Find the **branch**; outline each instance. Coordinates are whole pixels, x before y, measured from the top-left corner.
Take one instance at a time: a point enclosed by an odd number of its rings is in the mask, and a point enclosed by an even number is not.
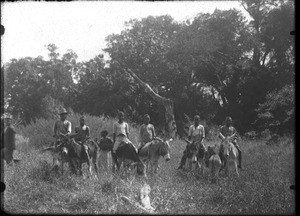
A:
[[[262,65],[265,66],[265,63],[267,55],[270,53],[269,48],[265,53],[262,59],[263,60]]]
[[[150,86],[150,85],[144,82],[131,70],[127,68],[126,70],[140,85],[145,88],[145,91],[155,100],[159,103],[166,104],[171,104],[172,102],[172,100],[166,98],[161,96],[155,92],[153,90]]]

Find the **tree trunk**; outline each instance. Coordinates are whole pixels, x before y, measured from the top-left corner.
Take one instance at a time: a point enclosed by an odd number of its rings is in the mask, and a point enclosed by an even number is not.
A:
[[[153,99],[160,104],[164,106],[165,110],[165,136],[168,138],[175,138],[176,130],[176,125],[174,115],[174,105],[172,100],[166,98],[161,96],[155,92],[153,90],[150,86],[150,85],[142,81],[134,72],[129,69],[126,69],[127,72],[138,82]]]

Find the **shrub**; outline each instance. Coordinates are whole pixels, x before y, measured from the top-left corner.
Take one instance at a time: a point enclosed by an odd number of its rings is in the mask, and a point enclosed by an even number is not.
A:
[[[294,100],[295,102],[295,89],[294,85],[285,85],[282,89],[271,92],[267,94],[265,102],[259,105],[259,108],[256,110],[258,118],[255,124],[259,126],[263,129],[267,128],[273,132],[271,133],[275,133],[283,136],[283,133],[290,132],[294,130],[294,124],[295,110],[294,112],[295,105]]]

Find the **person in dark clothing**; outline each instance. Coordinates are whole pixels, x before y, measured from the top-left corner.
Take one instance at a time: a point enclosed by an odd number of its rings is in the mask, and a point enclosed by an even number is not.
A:
[[[12,119],[11,115],[7,115],[5,118],[6,128],[5,126],[4,133],[4,145],[2,150],[4,155],[3,156],[7,164],[10,164],[13,160],[13,156],[14,152],[16,149],[15,137],[16,133],[14,126],[12,124]]]
[[[107,137],[108,133],[108,131],[107,130],[103,130],[102,132],[101,130],[101,138],[99,144],[100,149],[103,151],[111,151],[113,147],[113,142],[111,138]]]

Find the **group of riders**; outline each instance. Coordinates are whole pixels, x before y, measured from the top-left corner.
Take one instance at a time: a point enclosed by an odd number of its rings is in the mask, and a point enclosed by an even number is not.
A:
[[[67,120],[68,113],[66,109],[61,109],[63,110],[59,113],[60,119],[55,122],[54,127],[54,136],[56,145],[61,142],[61,138],[67,136],[73,139],[78,143],[84,146],[86,155],[88,147],[85,145],[86,141],[90,139],[90,128],[86,125],[84,116],[81,116],[79,120],[79,126],[75,127],[75,134],[71,134],[71,130],[72,126],[70,121]],[[116,153],[119,146],[122,142],[133,145],[133,144],[129,139],[129,126],[124,120],[124,112],[118,112],[118,120],[113,125],[113,140],[107,137],[108,133],[105,129],[101,134],[100,145],[105,146],[113,145],[112,153]],[[186,162],[188,149],[191,144],[206,148],[203,142],[205,138],[205,130],[204,126],[200,124],[200,116],[196,115],[194,118],[194,123],[189,127],[188,138],[188,143],[181,159],[179,167],[176,169],[182,169]],[[11,162],[13,158],[13,153],[16,148],[15,141],[15,130],[12,124],[12,116],[6,116],[5,118],[6,126],[4,132],[4,157],[7,163]],[[140,127],[139,135],[140,143],[137,150],[139,152],[144,147],[153,141],[159,139],[156,135],[154,126],[150,122],[150,115],[144,114],[143,123]],[[242,158],[242,154],[237,142],[237,131],[233,126],[232,117],[226,117],[224,123],[219,132],[219,137],[227,137],[235,134],[234,138],[232,141],[239,153],[239,163],[238,167],[242,170],[241,162]],[[224,165],[223,150],[223,146],[221,141],[219,152],[219,157]]]
[[[182,169],[186,162],[186,160],[188,156],[188,149],[191,145],[189,144],[193,144],[196,145],[198,149],[199,148],[206,149],[205,145],[204,145],[203,141],[205,138],[205,130],[204,126],[200,124],[200,117],[201,116],[198,115],[194,116],[194,124],[193,124],[189,127],[188,138],[188,144],[186,148],[183,153],[183,155],[181,159],[179,167],[176,169]],[[219,138],[232,136],[235,138],[230,142],[232,142],[235,147],[236,147],[239,154],[238,155],[238,162],[239,160],[238,168],[243,169],[242,166],[242,154],[239,146],[237,142],[238,135],[236,130],[233,126],[232,124],[233,122],[231,117],[227,116],[220,129],[219,134]],[[223,165],[224,166],[224,149],[223,143],[221,141],[218,154]]]

